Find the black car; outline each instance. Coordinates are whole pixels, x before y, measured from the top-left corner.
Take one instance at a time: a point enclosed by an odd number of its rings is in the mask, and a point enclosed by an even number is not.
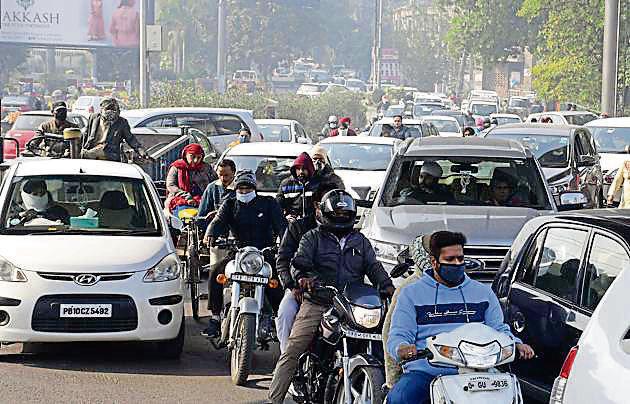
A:
[[[558,204],[560,200],[560,193],[567,191],[580,191],[586,196],[587,200],[586,208],[598,208],[603,206],[604,200],[602,172],[599,156],[592,135],[587,128],[569,125],[518,124],[494,127],[484,137],[499,137],[519,141],[525,146],[531,149],[542,167],[551,191]]]
[[[529,361],[518,361],[512,364],[512,371],[519,377],[525,396],[548,403],[555,377],[559,374],[568,352],[578,341],[598,303],[623,268],[630,265],[630,210],[612,210],[575,211],[534,218],[523,227],[506,256],[493,283],[493,288],[503,307],[506,321],[518,337],[533,347],[537,357]]]

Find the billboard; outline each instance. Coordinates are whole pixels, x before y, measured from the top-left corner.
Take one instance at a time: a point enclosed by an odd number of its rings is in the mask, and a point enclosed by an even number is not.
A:
[[[92,48],[97,47],[112,47],[131,48],[139,46],[139,0],[0,0],[0,42],[17,44],[48,45]]]

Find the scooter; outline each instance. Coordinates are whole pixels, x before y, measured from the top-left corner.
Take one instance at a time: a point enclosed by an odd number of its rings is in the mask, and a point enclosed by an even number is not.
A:
[[[513,362],[516,356],[516,344],[511,338],[481,323],[468,323],[450,332],[442,333],[427,339],[427,348],[418,351],[416,357],[412,360],[427,359],[432,365],[458,367],[458,374],[440,376],[433,380],[430,387],[431,403],[436,404],[448,403],[453,404],[484,404],[488,403],[499,404],[523,404],[519,381],[514,374],[499,371],[496,367]]]
[[[278,281],[272,278],[271,258],[265,258],[274,255],[275,246],[259,250],[254,247],[237,248],[236,243],[232,240],[217,243],[213,246],[232,251],[236,255],[225,267],[225,274],[218,275],[217,282],[224,285],[224,309],[221,315],[221,334],[219,339],[209,339],[215,349],[228,348],[231,357],[230,361],[231,377],[234,384],[239,385],[245,384],[252,367],[253,351],[258,348],[268,351],[270,342],[277,340],[271,306],[265,298],[265,288],[275,288],[279,286]]]

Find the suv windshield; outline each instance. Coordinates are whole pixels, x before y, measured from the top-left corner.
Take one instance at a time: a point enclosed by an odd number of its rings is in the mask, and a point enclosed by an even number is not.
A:
[[[630,146],[630,128],[596,127],[588,127],[593,134],[597,147],[598,152],[603,153],[626,153],[626,147]]]
[[[392,145],[372,144],[340,143],[326,143],[321,145],[327,150],[334,169],[345,170],[368,171],[385,171],[392,157]]]
[[[43,175],[43,176],[14,177],[9,196],[10,203],[3,214],[1,232],[6,233],[49,233],[54,232],[69,233],[139,235],[161,235],[155,207],[152,203],[143,181],[136,179],[102,176],[85,176],[73,175],[55,176]]]
[[[520,159],[477,157],[465,157],[420,157],[401,159],[395,163],[387,180],[380,206],[391,207],[406,205],[502,206],[509,207],[524,207],[542,210],[551,209],[543,181],[533,159]],[[430,174],[439,174],[439,170],[442,174],[438,177]]]
[[[472,104],[471,109],[471,111],[474,115],[487,116],[498,112],[497,107],[496,105],[492,104]]]
[[[291,175],[290,170],[296,157],[276,156],[255,156],[229,155],[225,156],[234,161],[238,170],[250,169],[256,174],[257,187],[257,191],[262,192],[277,192],[282,181],[286,178]]]
[[[569,146],[569,136],[539,135],[528,135],[512,134],[496,133],[490,132],[487,137],[498,137],[518,141],[524,146],[530,149],[538,160],[541,166],[549,168],[559,168],[568,166]]]
[[[598,118],[597,116],[591,113],[584,113],[586,114],[570,115],[565,115],[565,118],[568,124],[581,126],[585,124]]]
[[[266,142],[291,142],[290,126],[283,124],[257,124],[262,133]]]
[[[414,107],[413,112],[414,116],[420,116],[431,115],[432,112],[438,110],[442,110],[446,109],[441,105],[437,104],[426,103],[428,104],[418,104],[414,105]]]
[[[458,125],[455,121],[448,120],[434,119],[426,119],[425,121],[433,124],[438,130],[440,132],[455,133],[460,132]]]

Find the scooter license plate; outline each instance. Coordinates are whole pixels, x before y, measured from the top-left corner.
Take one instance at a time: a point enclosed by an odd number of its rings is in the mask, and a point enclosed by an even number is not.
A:
[[[231,276],[231,280],[235,281],[239,281],[252,283],[261,284],[267,284],[269,280],[265,277],[255,276],[240,274],[232,274]]]
[[[499,377],[479,376],[470,379],[464,389],[470,392],[489,391],[506,389],[511,387],[511,379],[504,377]]]

